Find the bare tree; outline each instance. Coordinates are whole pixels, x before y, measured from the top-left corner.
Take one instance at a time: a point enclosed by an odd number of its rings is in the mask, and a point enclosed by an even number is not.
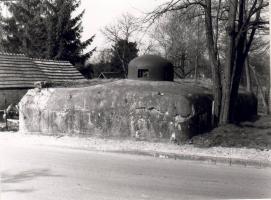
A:
[[[264,3],[263,0],[256,1],[258,0],[251,1],[239,0],[240,1],[231,0],[230,3],[227,32],[228,44],[228,49],[225,70],[223,83],[224,83],[222,102],[223,102],[221,113],[220,120],[223,124],[228,122],[235,117],[232,115],[234,114],[235,100],[237,99],[239,86],[244,65],[249,52],[257,30],[266,23],[261,17],[261,11],[264,7],[268,6],[268,2]]]
[[[136,33],[140,31],[141,27],[137,18],[136,18],[132,15],[128,13],[124,14],[114,23],[106,26],[105,26],[101,31],[108,41],[116,43],[114,42],[116,42],[120,40],[124,40],[129,41],[133,38]]]
[[[265,0],[227,0],[222,1],[218,0],[213,1],[209,0],[170,0],[160,6],[147,16],[146,20],[153,21],[161,16],[165,13],[178,10],[184,14],[190,9],[196,7],[202,10],[202,14],[205,19],[205,28],[208,52],[212,73],[213,86],[214,106],[214,124],[224,124],[232,122],[234,111],[235,102],[237,98],[241,76],[244,66],[245,61],[257,30],[264,27],[268,22],[264,21],[261,15],[262,10],[270,4]],[[227,47],[227,51],[225,55],[225,65],[221,66],[218,45],[219,37],[219,21],[226,22],[226,29],[223,31],[227,38],[226,43]]]
[[[269,81],[270,71],[269,72],[270,64],[270,49],[269,42],[258,35],[254,40],[251,47],[251,51],[250,51],[245,64],[246,70],[246,74],[248,70],[251,80],[251,91],[256,93],[260,98],[263,106],[263,110],[262,111],[266,114],[270,113],[269,112],[269,102],[268,98],[270,85],[268,81]],[[253,89],[253,85],[255,85],[257,89],[255,92]],[[245,82],[249,83],[248,77],[246,77],[247,81]]]
[[[141,29],[140,23],[139,22],[137,18],[136,18],[132,15],[128,13],[121,15],[121,17],[116,22],[116,23],[105,26],[101,31],[107,40],[113,44],[115,46],[119,46],[117,45],[122,44],[122,46],[121,51],[115,51],[119,60],[120,60],[121,64],[122,71],[123,71],[125,76],[127,76],[127,61],[126,57],[129,52],[129,48],[132,44],[132,40],[135,39],[136,33],[138,33]]]
[[[111,49],[106,48],[99,51],[99,58],[98,62],[101,63],[106,64],[104,63],[109,63],[111,59],[112,55],[112,53]]]
[[[173,13],[170,13],[161,18],[155,27],[151,35],[154,40],[158,43],[160,47],[163,51],[163,56],[172,62],[176,69],[181,72],[183,78],[188,74],[194,70],[194,67],[197,68],[198,62],[200,55],[203,55],[206,48],[205,39],[204,34],[200,34],[203,30],[204,27],[202,26],[203,18],[194,18],[194,16],[198,14],[197,10],[191,10],[185,16],[181,13],[177,11]],[[188,72],[186,72],[186,67],[189,67]]]

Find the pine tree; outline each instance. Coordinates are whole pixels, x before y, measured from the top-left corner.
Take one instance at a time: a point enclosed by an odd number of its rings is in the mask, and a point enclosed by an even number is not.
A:
[[[94,36],[83,42],[81,41],[82,25],[81,20],[85,12],[83,11],[75,17],[72,17],[72,13],[78,8],[80,4],[80,0],[55,0],[55,1],[47,3],[48,7],[47,30],[47,48],[47,57],[52,59],[63,60],[69,60],[71,63],[80,67],[80,66],[84,65],[85,61],[90,57],[95,49],[84,53],[84,50],[93,42]]]
[[[114,71],[117,71],[123,73],[125,76],[126,77],[128,73],[128,65],[130,61],[134,58],[138,56],[138,51],[136,42],[130,42],[126,40],[121,40],[123,39],[119,40],[118,40],[114,46],[112,48],[112,53],[111,64]]]
[[[84,10],[78,15],[74,17],[72,16],[74,11],[80,6],[80,0],[21,0],[7,4],[11,17],[2,19],[5,36],[2,40],[4,50],[13,53],[22,53],[32,57],[53,59],[58,60],[68,60],[79,68],[84,65],[85,61],[90,57],[95,49],[84,53],[84,50],[92,43],[94,36],[85,41],[81,42],[82,24],[82,18],[84,14]]]
[[[3,50],[14,53],[23,53],[29,56],[34,57],[43,57],[46,48],[43,44],[46,39],[46,28],[44,23],[43,11],[43,1],[39,0],[22,0],[15,3],[7,3],[8,8],[10,13],[11,13],[11,17],[5,18],[2,19],[2,28],[4,32],[4,36],[2,39]]]

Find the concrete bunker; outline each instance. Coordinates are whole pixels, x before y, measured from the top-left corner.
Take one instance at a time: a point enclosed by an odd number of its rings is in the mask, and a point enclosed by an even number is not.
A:
[[[168,140],[173,136],[180,142],[184,141],[211,128],[212,111],[212,100],[211,89],[202,86],[184,82],[151,81],[131,80],[126,79],[114,81],[102,82],[92,80],[93,84],[89,86],[69,88],[62,87],[58,88],[46,88],[39,90],[31,90],[24,96],[19,105],[20,119],[20,131],[52,135],[80,135],[104,137],[127,138],[135,138],[141,140],[155,141]],[[240,101],[242,110],[247,110],[246,116],[239,116],[238,119],[245,120],[257,114],[257,100],[246,93],[240,94],[243,98],[250,98],[252,101]],[[236,109],[238,115],[240,110]]]
[[[211,129],[212,117],[212,104],[213,100],[211,88],[200,84],[196,84],[185,80],[173,81],[173,67],[171,63],[164,59],[158,56],[147,55],[136,58],[130,62],[128,70],[128,79],[118,80],[109,80],[105,83],[100,80],[91,80],[88,86],[80,87],[66,87],[62,86],[54,88],[46,88],[39,90],[30,90],[23,98],[20,103],[20,131],[38,133],[47,135],[52,134],[82,135],[104,137],[127,138],[135,138],[140,140],[157,141],[173,139],[180,142],[183,142],[192,137]],[[245,120],[257,114],[257,99],[252,94],[240,93],[236,112],[237,120]],[[240,115],[243,110],[247,111],[244,115]],[[242,99],[251,99],[244,102]]]
[[[84,80],[84,78],[80,72],[72,65],[66,61],[42,60],[30,58],[22,54],[14,54],[4,53],[0,52],[0,122],[3,121],[3,115],[8,106],[18,104],[22,97],[27,93],[28,89],[34,88],[34,83],[41,81],[48,81],[61,82],[67,80]]]
[[[128,79],[139,80],[160,81],[173,81],[174,75],[174,71],[172,63],[171,63],[167,60],[159,56],[153,55],[144,55],[134,59],[129,63],[128,70]]]
[[[40,90],[30,90],[23,98],[20,103],[20,131],[46,134],[56,134],[83,135],[104,137],[133,138],[151,141],[168,140],[174,135],[178,141],[184,141],[210,128],[211,116],[212,99],[208,89],[200,87],[191,87],[185,84],[163,81],[147,81],[129,80],[125,79],[79,88],[49,88]]]

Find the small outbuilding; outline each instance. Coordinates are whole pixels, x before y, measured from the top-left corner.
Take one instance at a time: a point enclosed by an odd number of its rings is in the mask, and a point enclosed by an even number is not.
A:
[[[26,56],[22,54],[15,54],[1,53],[0,51],[0,111],[5,109],[11,104],[17,104],[20,100],[26,93],[28,89],[34,88],[34,83],[40,81],[49,81],[56,82],[76,80],[84,80],[84,78],[80,72],[70,63],[66,61],[44,60],[33,59]],[[1,118],[1,112],[0,115]]]
[[[139,80],[160,81],[173,81],[174,77],[174,69],[172,63],[165,59],[159,56],[153,55],[144,55],[134,59],[129,63],[128,70],[128,79]]]

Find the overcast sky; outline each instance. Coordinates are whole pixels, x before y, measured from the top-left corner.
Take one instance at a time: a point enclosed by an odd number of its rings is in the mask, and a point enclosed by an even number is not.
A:
[[[137,17],[141,16],[150,11],[154,9],[159,5],[169,0],[81,0],[81,5],[78,11],[78,13],[84,9],[85,9],[85,13],[83,17],[83,28],[82,39],[85,40],[89,38],[93,35],[96,35],[95,39],[89,49],[91,49],[97,46],[98,50],[103,48],[106,43],[105,39],[100,31],[103,27],[107,25],[115,22],[122,14],[129,13]],[[4,15],[8,15],[8,11],[4,8],[3,12]]]
[[[166,0],[82,0],[81,9],[85,9],[85,14],[83,18],[83,25],[84,31],[82,35],[85,40],[95,34],[97,34],[92,46],[97,46],[100,50],[105,42],[103,36],[100,31],[104,26],[114,22],[114,21],[124,13],[130,13],[135,16],[139,16],[153,9],[158,5]]]

